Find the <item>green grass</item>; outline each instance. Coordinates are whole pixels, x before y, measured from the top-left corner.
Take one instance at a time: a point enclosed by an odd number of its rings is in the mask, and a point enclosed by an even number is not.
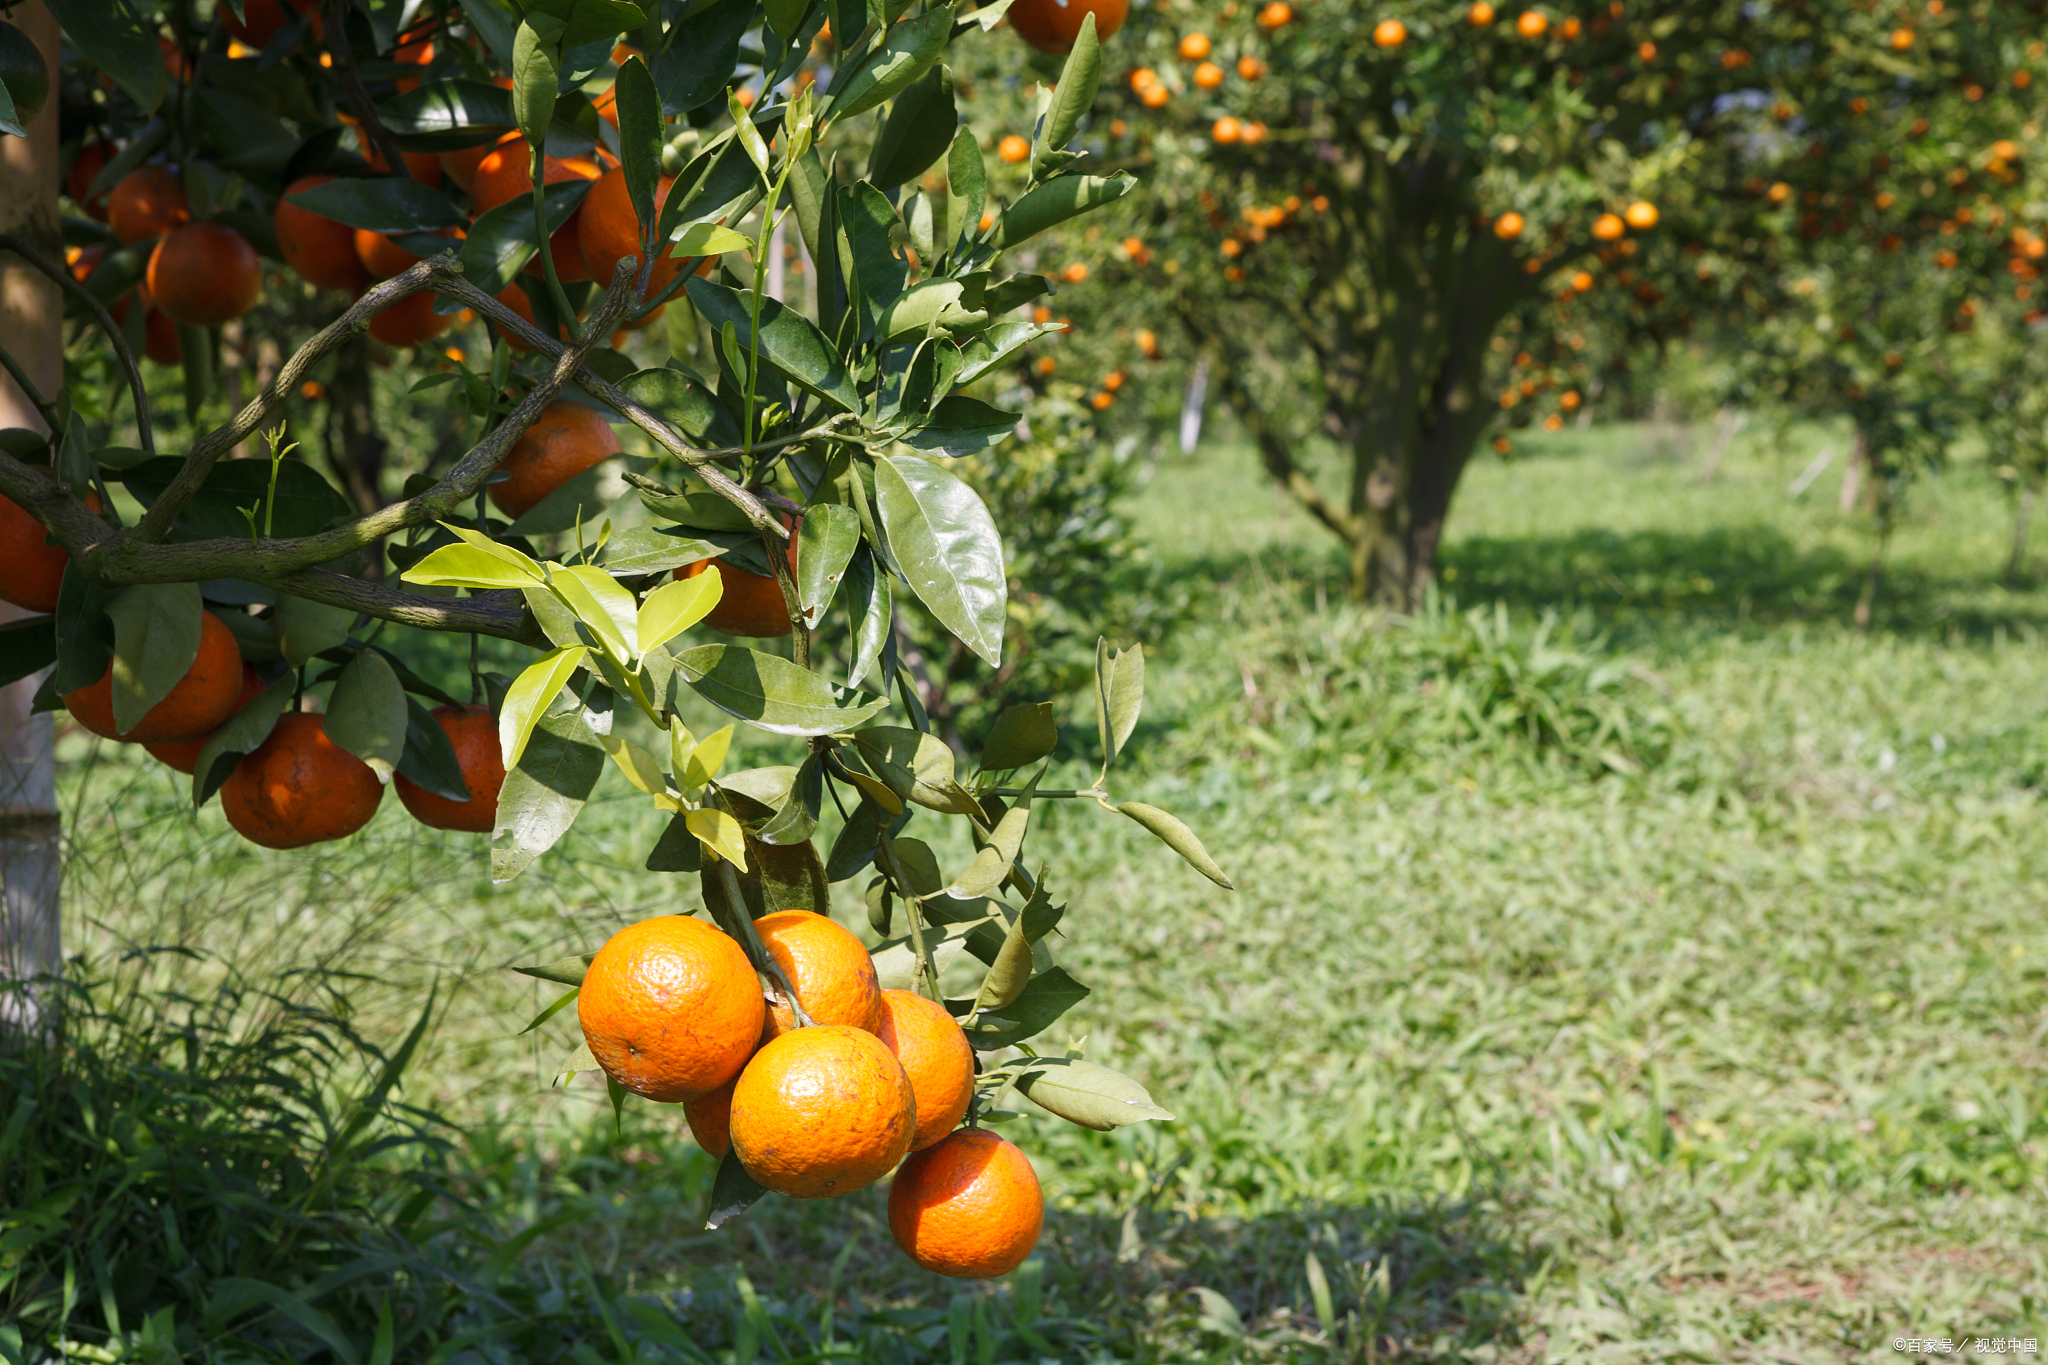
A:
[[[1055,809],[1033,836],[1071,898],[1060,961],[1096,990],[1053,1034],[1140,1078],[1179,1121],[1100,1135],[1029,1117],[1010,1129],[1036,1159],[1055,1210],[1035,1269],[985,1291],[922,1274],[889,1247],[878,1190],[823,1206],[771,1202],[719,1234],[697,1231],[710,1170],[673,1111],[632,1104],[619,1136],[592,1077],[552,1088],[574,1025],[514,1036],[550,993],[499,968],[593,945],[622,922],[696,904],[691,884],[636,871],[655,826],[614,792],[527,878],[493,889],[475,845],[418,831],[391,801],[366,833],[335,849],[259,857],[228,834],[216,809],[188,818],[161,771],[103,759],[67,772],[79,821],[70,882],[70,941],[104,957],[114,940],[200,942],[245,972],[318,962],[349,970],[353,1027],[395,1043],[435,979],[449,1002],[405,1093],[467,1126],[466,1156],[442,1174],[471,1207],[429,1250],[472,1268],[524,1225],[555,1218],[457,1324],[508,1323],[498,1359],[624,1359],[606,1320],[647,1359],[696,1359],[643,1324],[658,1319],[722,1362],[776,1324],[795,1355],[833,1304],[833,1338],[871,1360],[1824,1361],[1891,1359],[1894,1336],[2048,1336],[2048,1096],[2042,1051],[2048,871],[2040,795],[2048,591],[2001,587],[2008,514],[1988,474],[1968,464],[1910,494],[1874,630],[1846,626],[1870,543],[1864,526],[1836,511],[1832,473],[1795,502],[1784,488],[1830,432],[1748,432],[1709,483],[1640,428],[1523,439],[1515,463],[1483,462],[1467,478],[1446,552],[1445,593],[1464,605],[1506,603],[1511,620],[1387,630],[1344,605],[1332,546],[1260,483],[1250,454],[1226,444],[1162,465],[1132,511],[1160,580],[1195,605],[1150,655],[1147,720],[1115,790],[1183,813],[1240,885],[1221,893],[1129,826],[1091,809]],[[1633,727],[1616,764],[1532,739],[1518,718],[1549,697],[1570,717],[1620,715]]]

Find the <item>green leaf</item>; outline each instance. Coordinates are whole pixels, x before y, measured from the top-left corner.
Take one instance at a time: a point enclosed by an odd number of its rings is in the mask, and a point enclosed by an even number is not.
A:
[[[503,291],[538,252],[538,238],[530,196],[521,195],[482,214],[470,227],[458,256],[466,280],[493,296]],[[563,226],[581,205],[593,182],[579,179],[545,187],[544,210],[550,235]]]
[[[999,249],[1008,249],[1063,222],[1116,201],[1133,190],[1137,182],[1125,173],[1109,177],[1065,176],[1040,185],[1024,195],[1003,214],[998,222],[995,243]]]
[[[105,609],[113,623],[115,640],[112,663],[112,705],[117,730],[126,734],[184,678],[199,653],[204,603],[196,583],[135,585],[127,588]]]
[[[1023,920],[1021,915],[1010,923],[994,961],[990,966],[974,1001],[974,1011],[1001,1010],[1016,1000],[1029,982],[1033,961],[1031,946],[1025,937]]]
[[[563,26],[557,17],[534,11],[522,20],[515,34],[512,74],[514,81],[512,104],[516,121],[529,149],[543,146],[558,98],[558,70],[563,39]]]
[[[701,620],[716,606],[722,594],[722,576],[717,573],[704,573],[688,579],[670,582],[649,593],[639,608],[637,629],[641,651],[656,649]]]
[[[460,0],[462,14],[468,19],[470,28],[482,41],[501,65],[509,67],[513,60],[515,42],[514,29],[516,17],[493,0]]]
[[[1018,412],[1001,409],[977,399],[955,394],[942,399],[934,408],[930,419],[924,426],[904,436],[904,443],[921,450],[940,451],[953,456],[965,456],[994,446],[1014,434],[1021,416]]]
[[[1096,703],[1099,737],[1103,748],[1105,769],[1121,752],[1135,726],[1142,708],[1144,681],[1144,662],[1142,648],[1137,645],[1110,656],[1106,640],[1099,637],[1096,652]]]
[[[545,711],[590,651],[585,645],[554,649],[522,672],[507,693],[499,719],[501,747],[508,774],[517,765],[530,737]],[[504,819],[501,813],[500,828],[504,828]]]
[[[146,114],[155,113],[165,94],[167,73],[154,12],[125,0],[51,0],[49,6],[71,44],[93,65],[110,77]]]
[[[850,563],[846,577],[848,610],[853,622],[853,661],[849,671],[849,681],[857,685],[877,664],[892,627],[893,613],[893,590],[889,576],[878,568],[875,555],[863,544]]]
[[[825,874],[829,882],[842,881],[853,876],[875,859],[881,829],[888,823],[882,810],[872,801],[862,800],[843,826],[827,856]]]
[[[887,341],[914,335],[949,335],[958,330],[978,328],[988,320],[988,314],[980,305],[978,285],[962,279],[938,278],[921,282],[896,297],[877,315],[876,328],[878,336]]]
[[[203,745],[195,763],[192,784],[195,809],[204,805],[233,771],[240,757],[257,749],[268,739],[278,719],[290,708],[297,688],[296,676],[287,672],[244,705],[217,729]]]
[[[660,155],[663,129],[659,98],[646,63],[637,56],[629,58],[619,69],[615,85],[621,161],[630,199],[644,234],[655,225],[657,207],[655,200],[660,178]]]
[[[714,1230],[744,1212],[769,1192],[747,1172],[736,1151],[729,1149],[720,1162],[707,1208],[705,1230]]]
[[[858,411],[862,402],[851,372],[829,340],[803,314],[765,297],[761,302],[760,356],[781,374],[803,388],[849,411]],[[732,325],[742,346],[751,349],[752,337],[747,295],[704,277],[692,276],[685,287],[694,305],[715,330]]]
[[[739,100],[737,90],[728,94],[728,112],[732,122],[735,138],[759,173],[765,176],[770,164],[770,154],[765,140],[753,121],[747,105]]]
[[[361,648],[343,668],[334,685],[322,727],[332,742],[363,760],[377,773],[380,783],[388,783],[404,754],[409,721],[407,697],[389,662],[375,650]]]
[[[1116,807],[1117,811],[1134,820],[1164,842],[1203,875],[1225,889],[1235,890],[1234,884],[1210,856],[1197,837],[1187,825],[1166,811],[1139,802],[1124,802]]]
[[[551,568],[548,587],[564,602],[622,666],[631,667],[638,657],[637,636],[638,604],[631,591],[603,569],[588,565]]]
[[[742,436],[733,416],[702,383],[674,368],[638,370],[619,386],[624,393],[698,444],[714,447],[738,446]]]
[[[771,31],[779,38],[786,42],[793,38],[810,7],[810,0],[763,0],[762,13]]]
[[[1055,705],[1049,701],[1011,706],[997,716],[982,747],[981,764],[984,771],[1005,771],[1023,767],[1050,755],[1057,746],[1058,735]]]
[[[817,503],[805,511],[799,531],[800,547],[796,572],[800,604],[806,626],[815,630],[838,590],[855,550],[861,545],[860,515],[851,507],[834,503]]]
[[[723,0],[685,15],[670,26],[668,40],[655,62],[653,73],[665,113],[674,117],[701,107],[724,91],[736,68],[742,35],[752,26],[757,12],[751,0]]]
[[[837,73],[821,113],[837,124],[886,102],[911,85],[936,61],[948,38],[954,13],[952,6],[937,6],[892,25],[881,43],[864,58]]]
[[[1062,967],[1053,967],[1031,979],[1017,998],[1003,1009],[1000,1017],[984,1015],[967,1034],[975,1049],[987,1051],[1010,1046],[1036,1036],[1092,992],[1076,981]],[[963,1014],[971,1007],[971,1002],[948,1002],[948,1008]]]
[[[595,951],[556,960],[542,965],[527,967],[512,967],[514,971],[531,977],[580,988],[589,964],[596,955]]]
[[[302,666],[316,656],[342,644],[347,638],[355,613],[347,608],[337,607],[281,593],[269,616],[275,630],[279,651],[293,666]]]
[[[457,78],[431,81],[378,105],[379,117],[392,133],[402,138],[438,138],[435,146],[448,149],[479,145],[516,126],[510,92],[483,81]]]
[[[482,589],[522,589],[534,587],[539,580],[537,574],[487,550],[464,543],[456,543],[434,550],[400,575],[404,582],[428,586],[452,586]]]
[[[948,156],[948,223],[954,225],[956,238],[974,238],[980,233],[979,221],[986,203],[986,169],[978,142],[971,128],[961,128],[954,138]]]
[[[1029,818],[1029,798],[1025,797],[1005,813],[992,832],[989,843],[979,850],[971,864],[946,891],[955,898],[964,899],[992,895],[1009,875],[1021,848]],[[1026,971],[1028,975],[1028,953]]]
[[[961,366],[953,381],[955,388],[964,386],[985,375],[1009,359],[1036,337],[1058,330],[1056,325],[1018,321],[997,324],[961,342]]]
[[[819,822],[823,797],[822,755],[812,753],[795,772],[788,792],[774,815],[756,832],[755,838],[768,845],[807,845]],[[725,785],[729,788],[734,784],[729,780]],[[820,882],[824,878],[820,868]]]
[[[752,254],[755,243],[737,231],[712,222],[699,222],[690,225],[679,238],[671,254],[679,258],[710,256],[736,252]]]
[[[635,577],[665,573],[677,567],[717,556],[720,548],[708,541],[671,531],[638,526],[616,533],[604,548],[598,562],[605,571],[619,577]]]
[[[887,990],[913,990],[917,979],[918,959],[911,940],[906,937],[889,941],[875,947],[871,956],[880,988]],[[968,936],[980,928],[981,924],[948,926],[941,934],[927,928],[926,939],[941,978],[966,955]]]
[[[387,176],[356,179],[337,179],[285,196],[289,203],[349,227],[383,233],[426,232],[467,223],[467,216],[446,196],[415,179]]]
[[[461,765],[446,732],[426,707],[416,698],[407,696],[407,722],[403,754],[397,766],[398,774],[430,793],[451,801],[466,802],[472,799]]]
[[[499,798],[497,819],[492,838],[492,881],[501,883],[514,878],[559,839],[575,821],[604,770],[606,758],[579,709],[544,718],[533,724],[516,765],[510,766]],[[507,715],[511,713],[512,697],[507,694]]]
[[[659,838],[645,861],[645,870],[659,872],[698,872],[702,866],[702,846],[688,827],[686,812],[677,812]]]
[[[949,792],[954,779],[954,757],[950,748],[936,736],[907,727],[893,726],[871,726],[855,732],[852,738],[861,755],[897,796],[938,811],[954,812],[958,804]]]
[[[1102,1132],[1149,1120],[1172,1121],[1176,1116],[1155,1104],[1143,1086],[1113,1069],[1077,1058],[1039,1058],[1016,1080],[1016,1088],[1040,1108],[1079,1125]]]
[[[558,42],[563,49],[581,47],[601,41],[611,44],[620,36],[639,28],[647,22],[646,14],[640,7],[625,0],[536,0],[527,6],[528,14],[545,14],[559,21],[562,26]]]
[[[940,62],[898,95],[876,136],[866,179],[878,188],[887,190],[918,177],[946,151],[954,139],[958,123],[951,74]]]
[[[36,617],[0,625],[0,686],[32,675],[55,663],[58,652],[56,618],[52,615]]]
[[[984,504],[969,486],[931,461],[915,456],[885,456],[875,462],[876,500],[894,557],[916,594],[944,626],[993,668],[1000,666],[1006,607],[1006,578],[1001,541]]]
[[[256,504],[260,512],[270,493],[271,464],[265,459],[223,459],[217,463],[174,523],[170,541],[182,541],[228,538],[247,542],[251,531],[240,509]],[[352,502],[303,460],[290,457],[278,465],[272,531],[278,538],[294,538],[312,534],[354,519],[360,514]],[[144,507],[152,505],[183,467],[183,457],[165,456],[151,459],[118,472],[120,480]]]
[[[1041,160],[1046,154],[1062,151],[1072,141],[1081,117],[1091,108],[1096,98],[1101,64],[1095,14],[1091,12],[1084,17],[1055,87],[1051,105],[1034,148],[1034,176],[1043,176]]]
[[[824,678],[783,658],[741,646],[716,644],[696,647],[675,656],[676,671],[700,695],[721,710],[771,733],[799,736],[821,735],[848,729],[886,709],[889,700],[829,684]]]

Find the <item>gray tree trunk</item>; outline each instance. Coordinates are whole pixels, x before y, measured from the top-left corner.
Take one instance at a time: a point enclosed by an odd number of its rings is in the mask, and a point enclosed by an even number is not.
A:
[[[41,675],[0,688],[0,1036],[45,1033],[54,1021],[55,996],[45,987],[14,988],[60,968],[60,851],[51,717],[28,712]],[[19,234],[58,258],[63,251],[58,216],[57,24],[41,0],[15,7],[9,18],[35,42],[51,72],[51,96],[23,138],[0,137],[0,230]],[[63,380],[61,297],[55,286],[18,260],[0,256],[0,338],[46,398],[54,398]],[[0,426],[44,429],[37,412],[8,376],[0,375]],[[2,603],[2,621],[28,614]]]

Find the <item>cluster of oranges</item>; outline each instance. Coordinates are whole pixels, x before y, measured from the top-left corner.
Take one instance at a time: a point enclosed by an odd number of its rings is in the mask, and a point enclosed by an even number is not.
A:
[[[1197,90],[1215,91],[1226,81],[1225,67],[1215,60],[1214,43],[1208,34],[1196,30],[1182,36],[1175,50],[1183,62],[1190,64],[1187,79]],[[1130,90],[1146,108],[1163,108],[1172,99],[1172,90],[1156,69],[1142,66],[1128,74]],[[1227,116],[1212,124],[1212,136],[1217,142],[1255,144],[1264,140],[1267,131],[1264,125]],[[1267,62],[1256,54],[1244,53],[1237,58],[1233,66],[1240,80],[1253,83],[1268,74]],[[1292,19],[1291,11],[1280,23]]]
[[[90,185],[112,152],[97,146],[92,157],[79,157],[66,185],[83,211],[105,223],[122,247],[153,241],[142,283],[131,293],[144,310],[147,354],[168,364],[182,356],[176,326],[216,327],[248,312],[260,298],[263,272],[256,250],[241,233],[223,223],[194,220],[190,201],[181,182],[166,166],[144,165],[122,177],[106,195],[88,198]],[[85,280],[105,256],[104,246],[67,250],[68,264],[76,277]],[[132,295],[123,295],[111,309],[119,320],[127,316]]]
[[[734,938],[696,918],[664,915],[619,930],[592,958],[577,995],[578,1018],[590,1051],[613,1082],[652,1101],[679,1104],[698,1143],[717,1158],[731,1153],[760,1186],[795,1198],[828,1198],[853,1193],[894,1172],[887,1203],[891,1232],[904,1252],[924,1268],[946,1275],[983,1278],[1006,1274],[1029,1256],[1043,1227],[1044,1199],[1030,1162],[1017,1147],[984,1128],[960,1126],[973,1104],[976,1063],[966,1036],[944,1006],[910,991],[881,989],[869,953],[853,935],[825,915],[786,909],[755,920],[754,929],[795,999],[763,994],[759,977]]]

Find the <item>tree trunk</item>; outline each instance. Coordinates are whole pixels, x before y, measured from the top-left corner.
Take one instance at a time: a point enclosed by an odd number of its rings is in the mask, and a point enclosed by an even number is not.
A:
[[[1859,630],[1867,630],[1871,623],[1875,600],[1881,585],[1884,557],[1893,527],[1893,495],[1891,481],[1876,469],[1861,431],[1857,435],[1857,451],[1862,458],[1861,463],[1868,467],[1870,496],[1873,502],[1876,521],[1876,541],[1863,586],[1853,613],[1854,623]]]
[[[29,713],[42,676],[38,674],[0,689],[0,1037],[46,1033],[54,1023],[55,997],[47,987],[24,984],[55,974],[61,967],[59,821],[56,807],[52,717]],[[0,230],[19,234],[53,257],[61,258],[62,244],[58,215],[58,26],[41,0],[29,0],[8,17],[36,43],[50,71],[50,98],[23,138],[0,137]],[[55,286],[24,264],[0,257],[0,339],[46,399],[54,398],[63,381],[61,295]],[[0,426],[45,429],[34,407],[8,377],[0,376]],[[29,614],[7,606],[4,621]]]

